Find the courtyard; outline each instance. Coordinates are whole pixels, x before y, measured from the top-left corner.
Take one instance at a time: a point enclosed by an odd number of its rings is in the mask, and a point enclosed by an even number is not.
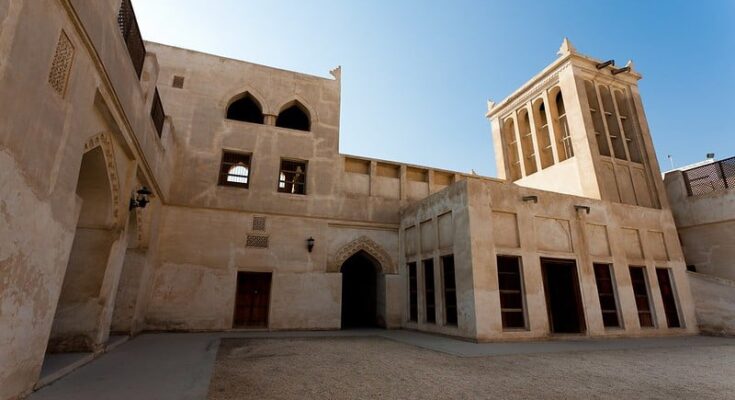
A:
[[[387,399],[512,398],[683,398],[716,399],[731,398],[735,390],[735,339],[700,336],[600,340],[572,339],[527,342],[475,343],[410,331],[355,330],[320,332],[249,332],[162,334],[143,334],[119,346],[33,394],[30,399],[330,399],[380,398]]]

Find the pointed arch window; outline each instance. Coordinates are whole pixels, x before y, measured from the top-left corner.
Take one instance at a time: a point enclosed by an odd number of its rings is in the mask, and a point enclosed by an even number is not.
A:
[[[262,124],[264,123],[264,118],[261,105],[251,94],[246,92],[244,95],[230,104],[227,110],[226,119]]]
[[[310,131],[311,125],[310,117],[307,109],[302,104],[297,101],[294,101],[280,112],[276,120],[276,126],[291,129],[305,131]]]

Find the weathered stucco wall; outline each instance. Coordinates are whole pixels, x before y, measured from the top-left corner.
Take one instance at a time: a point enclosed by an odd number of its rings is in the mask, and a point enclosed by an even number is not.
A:
[[[735,224],[735,189],[716,191],[696,196],[688,196],[682,171],[674,171],[666,174],[664,181],[686,260],[687,265],[692,265],[696,267],[697,272],[720,277],[731,280],[735,280]]]
[[[0,98],[3,115],[0,144],[0,186],[5,188],[0,197],[0,327],[0,399],[13,398],[29,392],[37,380],[54,324],[56,334],[84,331],[86,348],[98,349],[107,337],[125,246],[124,230],[129,196],[135,175],[140,175],[159,197],[169,172],[159,167],[167,164],[166,149],[173,147],[173,135],[167,130],[162,142],[154,130],[145,98],[147,94],[134,72],[116,21],[119,2],[109,0],[83,4],[83,15],[68,1],[11,1],[0,4]],[[78,191],[78,181],[84,179],[83,154],[101,148],[105,151],[104,164],[86,172],[101,172],[110,190],[99,197]],[[102,248],[95,250],[91,243],[81,246],[84,234],[77,235],[79,245],[72,258],[73,268],[67,268],[76,234],[98,228],[109,231]],[[88,226],[80,214],[84,205],[93,206],[101,197],[109,203],[93,212],[106,215],[105,226]],[[96,279],[75,281],[71,277],[87,270],[82,266],[91,266]],[[57,310],[63,284],[67,279],[69,287],[83,289],[68,291]],[[149,149],[143,162],[141,141],[147,141]],[[122,101],[117,95],[120,88],[130,92]],[[95,33],[95,49],[86,34],[91,32]],[[107,80],[113,75],[119,87]],[[89,296],[77,299],[82,292]],[[77,229],[78,218],[82,229]]]
[[[703,332],[718,335],[735,335],[735,281],[719,278],[698,273],[687,272],[691,283],[693,297],[700,329]]]

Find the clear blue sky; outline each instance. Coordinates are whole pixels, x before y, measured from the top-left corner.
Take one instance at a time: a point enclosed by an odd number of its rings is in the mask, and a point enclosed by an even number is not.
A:
[[[475,170],[482,175],[496,175],[489,124],[484,116],[487,99],[501,100],[553,60],[563,37],[567,35],[579,51],[600,59],[614,58],[620,66],[631,58],[644,77],[639,84],[662,170],[668,167],[667,153],[672,155],[677,166],[702,160],[706,152],[715,152],[718,159],[735,155],[735,108],[732,104],[735,91],[735,0],[710,1],[452,1],[404,1],[186,0],[133,0],[144,39],[291,70],[328,77],[328,71],[340,64],[343,70],[340,152],[463,171]]]

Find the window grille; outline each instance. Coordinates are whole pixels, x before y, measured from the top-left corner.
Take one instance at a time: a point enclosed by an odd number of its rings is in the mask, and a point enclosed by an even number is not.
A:
[[[63,97],[65,93],[74,55],[74,47],[66,34],[62,31],[60,35],[50,69],[48,80],[49,84],[55,89],[57,93]]]
[[[296,161],[282,160],[279,175],[278,192],[304,195],[306,192],[306,173],[307,167],[306,162],[300,161]]]
[[[252,229],[254,231],[265,231],[266,229],[266,217],[259,216],[255,216],[254,218],[253,216]]]
[[[268,248],[268,236],[260,235],[247,235],[246,243],[246,247],[263,248]]]
[[[219,185],[248,188],[249,184],[249,176],[251,155],[249,154],[238,153],[225,151],[223,154],[220,171],[219,181]]]
[[[179,89],[183,88],[184,84],[184,77],[182,76],[175,75],[173,78],[172,86],[175,88],[179,88]]]

